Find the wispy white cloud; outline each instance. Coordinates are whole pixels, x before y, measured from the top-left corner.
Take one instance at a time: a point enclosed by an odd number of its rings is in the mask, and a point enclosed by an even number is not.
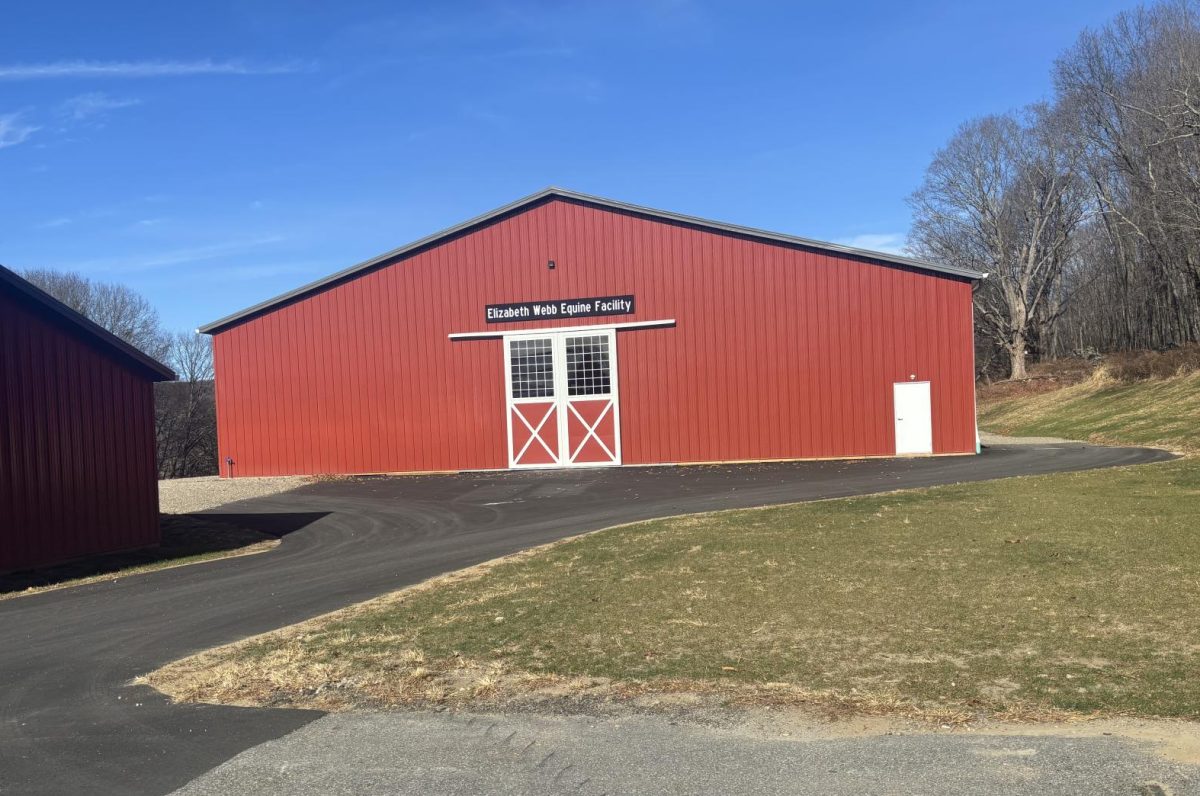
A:
[[[64,101],[60,107],[62,113],[76,120],[82,120],[117,110],[134,106],[141,104],[141,100],[134,98],[117,98],[103,92],[91,92],[72,97]]]
[[[48,220],[37,225],[38,229],[50,229],[65,226],[72,223],[72,219],[68,217],[57,217]]]
[[[839,243],[851,247],[893,254],[905,254],[905,246],[906,236],[902,233],[866,233],[835,241]]]
[[[232,257],[286,240],[282,235],[270,235],[257,238],[238,240],[124,257],[113,257],[79,262],[63,263],[61,267],[88,272],[136,272]]]
[[[318,274],[323,273],[327,270],[313,263],[297,262],[288,262],[273,264],[257,264],[225,267],[204,271],[204,277],[209,280],[216,279],[223,281],[252,281],[281,276],[288,276],[296,274]]]
[[[24,121],[24,114],[20,112],[0,115],[0,149],[18,145],[28,140],[30,136],[41,128]]]
[[[220,61],[209,59],[188,61],[153,60],[147,61],[97,61],[69,60],[36,64],[18,64],[0,65],[0,80],[14,81],[65,78],[145,78],[175,76],[213,75],[263,75],[293,73],[305,69],[302,65],[295,63],[273,64],[249,64],[238,60]]]

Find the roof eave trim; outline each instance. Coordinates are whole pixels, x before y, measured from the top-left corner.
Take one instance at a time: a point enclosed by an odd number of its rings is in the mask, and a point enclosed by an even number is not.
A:
[[[764,240],[832,252],[974,280],[983,279],[986,275],[975,270],[932,263],[909,257],[822,241],[650,208],[555,187],[549,187],[503,206],[344,269],[199,327],[196,331],[206,334],[214,334],[275,307],[345,280],[363,271],[380,265],[551,197],[556,197],[655,219],[662,220]]]

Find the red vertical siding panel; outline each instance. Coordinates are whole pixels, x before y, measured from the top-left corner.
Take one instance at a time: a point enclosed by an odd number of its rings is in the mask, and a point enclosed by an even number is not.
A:
[[[399,431],[405,426],[404,420],[397,414],[393,391],[388,387],[399,378],[402,371],[398,368],[396,339],[394,333],[394,324],[389,322],[394,305],[388,301],[396,278],[393,270],[380,271],[379,289],[375,292],[375,304],[372,311],[376,313],[378,339],[381,347],[382,359],[377,388],[380,392],[378,399],[387,429],[387,447],[385,452],[390,462],[400,460],[402,448]]]
[[[350,302],[348,311],[352,315],[363,314],[365,323],[354,323],[355,333],[352,348],[352,356],[350,361],[352,377],[364,399],[360,401],[354,419],[358,424],[363,442],[363,457],[360,463],[360,472],[368,472],[376,470],[370,466],[372,450],[381,455],[380,437],[376,434],[378,413],[377,398],[373,389],[373,379],[379,365],[374,355],[377,351],[376,342],[370,331],[371,317],[367,301],[366,292],[375,281],[377,272],[373,272],[366,278],[348,283],[348,287],[354,287],[353,291],[345,291]]]
[[[877,455],[890,453],[889,434],[893,424],[888,396],[892,388],[892,366],[890,342],[890,328],[885,321],[888,298],[886,291],[886,269],[873,269],[871,273],[872,295],[871,322],[876,327],[874,337],[875,344],[872,351],[871,380],[871,393],[875,416],[875,443],[870,453]]]
[[[771,304],[766,311],[772,317],[778,319],[778,332],[785,342],[783,359],[779,363],[781,370],[781,391],[778,416],[778,433],[772,448],[772,458],[786,458],[788,451],[795,450],[800,436],[797,429],[798,419],[797,407],[799,403],[796,392],[798,381],[796,368],[799,342],[795,321],[796,312],[788,306],[796,291],[795,271],[778,250],[772,247],[764,247],[778,280],[769,292]]]
[[[324,426],[320,368],[321,356],[319,340],[323,331],[310,325],[298,313],[287,313],[292,321],[294,333],[293,344],[298,348],[295,359],[298,371],[295,384],[289,385],[288,390],[297,392],[296,402],[301,410],[303,428],[292,429],[302,441],[303,458],[291,464],[286,470],[288,474],[322,472],[320,457],[324,447],[321,436]]]
[[[404,364],[405,377],[401,381],[401,393],[404,410],[403,417],[412,429],[411,448],[411,460],[426,469],[433,469],[430,465],[430,451],[437,432],[436,423],[424,402],[421,387],[422,383],[428,383],[435,398],[439,394],[429,365],[430,345],[437,342],[423,339],[425,333],[417,314],[406,314],[404,325],[406,330]],[[424,301],[419,268],[404,268],[404,293],[401,300],[403,305],[406,300]]]
[[[342,439],[326,442],[336,447],[338,453],[337,464],[339,472],[353,473],[358,471],[361,446],[358,426],[353,420],[353,411],[359,400],[357,385],[351,381],[352,373],[347,353],[355,327],[349,320],[345,311],[346,293],[342,290],[329,291],[325,299],[328,315],[333,319],[327,354],[331,378],[328,388],[333,402],[332,412],[336,420],[335,428],[342,430]]]
[[[703,337],[697,334],[681,335],[675,330],[658,332],[663,347],[682,362],[686,377],[681,387],[682,397],[686,396],[686,411],[681,414],[680,432],[683,437],[674,461],[696,461],[707,448],[704,425],[698,420],[705,415],[708,396],[703,386],[708,382],[702,377]],[[690,247],[686,235],[673,235],[671,255],[678,261],[687,264],[679,270],[679,305],[694,310],[705,305],[702,285],[706,277],[702,263],[688,257]],[[657,267],[665,269],[665,262],[660,259]],[[663,304],[667,305],[668,297],[663,296]]]
[[[257,453],[244,474],[255,475],[274,471],[274,438],[283,424],[276,424],[275,418],[280,416],[278,408],[273,408],[265,401],[260,401],[255,408],[252,435]],[[261,324],[256,324],[250,332],[251,344],[258,353],[254,367],[247,370],[246,375],[249,389],[261,396],[271,396],[270,375],[276,348],[283,342],[268,333],[269,320]]]
[[[39,336],[36,341],[36,361],[41,370],[41,378],[45,380],[47,393],[40,409],[46,428],[51,435],[61,435],[62,425],[57,405],[64,390],[60,374],[66,368],[54,367],[52,363],[62,362],[58,336]],[[61,482],[64,476],[61,470],[62,448],[70,442],[60,437],[61,445],[50,444],[43,448],[43,453],[39,458],[42,470],[48,480],[42,485],[48,489]],[[61,556],[64,550],[72,548],[79,544],[79,528],[70,528],[67,532],[56,534],[56,555]],[[48,519],[52,527],[63,528],[67,526],[62,501],[50,501],[48,505]]]
[[[833,349],[843,355],[833,363],[837,379],[834,394],[841,398],[836,401],[841,413],[841,419],[837,426],[840,432],[841,438],[837,446],[839,450],[862,450],[856,439],[858,434],[853,374],[855,366],[854,361],[844,358],[844,352],[859,349],[859,342],[850,322],[850,275],[856,265],[851,262],[840,267],[835,265],[831,269],[831,286],[835,297],[829,309],[831,314],[830,322],[836,331],[838,341]]]
[[[879,268],[863,268],[859,280],[859,315],[858,320],[863,338],[863,360],[860,364],[860,377],[864,431],[864,453],[871,455],[878,451],[878,430],[879,410],[878,391],[874,377],[880,360],[879,347],[880,330],[877,325],[877,300],[874,277]]]
[[[297,356],[291,360],[293,383],[285,388],[298,391],[303,395],[311,395],[313,388],[312,366],[313,354],[310,329],[294,314],[286,314],[289,340],[297,347]],[[314,430],[319,422],[315,415],[316,405],[312,400],[294,401],[295,421],[298,425],[292,429],[298,457],[285,468],[289,474],[306,471],[312,466],[318,446],[314,444]]]
[[[688,335],[680,335],[677,328],[656,330],[654,337],[664,356],[679,362],[678,394],[675,398],[676,412],[676,443],[670,453],[671,461],[696,461],[700,452],[706,449],[705,430],[698,421],[706,412],[707,395],[697,386],[703,383],[704,355],[703,336],[699,330]],[[673,281],[668,281],[655,298],[655,305],[643,311],[665,318],[677,318],[680,308],[686,308],[699,315],[704,305],[703,283],[706,276],[701,263],[691,255],[692,243],[687,235],[672,232],[668,247],[654,247],[654,239],[644,227],[635,242],[640,248],[655,248],[654,256],[647,264],[666,272],[668,262],[680,262],[686,264],[675,270]],[[681,321],[694,325],[694,320],[685,318]],[[635,277],[631,273],[626,279],[632,281]]]
[[[238,436],[238,446],[234,455],[233,470],[234,475],[250,474],[243,469],[252,463],[253,451],[257,451],[257,441],[253,437],[253,429],[257,424],[254,416],[266,401],[265,396],[259,396],[252,388],[250,382],[250,373],[258,366],[260,354],[257,346],[253,346],[251,323],[233,330],[232,352],[236,376],[235,383],[238,387],[238,396],[235,401],[239,413]]]
[[[277,465],[281,469],[292,469],[292,463],[303,460],[302,434],[305,427],[303,405],[299,402],[290,402],[285,410],[287,414],[287,428],[295,430],[291,433],[277,435],[283,460]],[[298,351],[298,357],[278,357],[275,369],[276,379],[274,388],[279,390],[298,389],[302,383],[301,366],[303,359],[303,353]],[[279,338],[287,341],[293,346],[297,344],[289,317],[285,316],[278,316],[274,319],[274,332]]]
[[[868,433],[870,421],[864,377],[864,369],[871,360],[869,353],[872,339],[876,332],[866,320],[862,311],[865,298],[864,279],[867,266],[857,263],[846,269],[847,292],[845,298],[847,310],[846,322],[851,345],[861,352],[860,356],[847,361],[853,408],[851,415],[854,449],[865,452],[868,448]]]
[[[388,342],[387,355],[387,375],[385,379],[386,396],[384,402],[391,420],[394,457],[391,462],[410,461],[412,448],[411,421],[408,417],[398,385],[402,382],[407,371],[408,359],[404,341],[404,323],[398,319],[403,313],[398,310],[403,304],[403,276],[399,269],[388,269],[383,272],[388,276],[381,294],[383,304],[381,324]]]
[[[873,299],[871,288],[871,277],[877,268],[861,266],[855,269],[856,276],[853,297],[855,312],[853,321],[862,354],[855,362],[856,369],[859,412],[857,422],[860,426],[861,439],[860,450],[869,455],[876,450],[876,438],[874,424],[877,417],[876,404],[874,400],[870,375],[874,363],[878,362],[878,354],[874,351],[880,331],[874,322],[874,315],[871,310]]]
[[[819,383],[819,400],[822,406],[822,415],[824,420],[823,447],[822,456],[833,456],[839,447],[841,435],[841,405],[843,397],[838,389],[838,377],[840,366],[839,336],[831,312],[832,303],[836,299],[830,263],[821,258],[818,264],[817,274],[820,287],[817,313],[819,321],[818,336],[821,343],[821,379]]]
[[[278,433],[278,428],[291,428],[294,421],[288,407],[283,407],[272,414],[270,422],[264,422],[260,428],[262,443],[266,452],[262,466],[276,472],[286,460],[285,440],[290,434]],[[270,356],[263,360],[256,372],[261,382],[263,392],[268,395],[275,394],[279,377],[280,357]],[[284,339],[278,331],[278,316],[268,316],[258,330],[258,345],[273,352]]]
[[[227,383],[226,378],[222,375],[224,364],[221,352],[222,341],[226,338],[211,337],[211,341],[214,378],[214,391],[217,433],[218,468],[220,473],[224,474],[225,470],[223,459],[225,454],[227,430],[229,426],[228,414],[230,407],[229,402],[222,399],[221,394]]]
[[[937,385],[932,385],[930,389],[936,389],[936,398],[934,402],[934,429],[933,448],[935,452],[947,450],[955,437],[954,418],[950,409],[955,405],[956,387],[952,379],[941,379]],[[933,327],[931,331],[936,337],[936,344],[933,349],[937,359],[933,369],[936,373],[947,373],[948,351],[947,319],[943,309],[945,299],[944,280],[931,280],[936,299],[929,316]]]
[[[232,387],[235,421],[231,452],[234,460],[231,471],[234,477],[241,474],[243,448],[248,456],[253,447],[252,442],[249,437],[249,430],[253,425],[253,413],[265,400],[251,393],[247,383],[246,371],[257,366],[257,349],[248,343],[250,331],[247,325],[230,330],[228,347],[232,376]]]
[[[957,284],[943,284],[942,312],[945,319],[944,332],[946,336],[946,360],[944,364],[944,370],[949,381],[954,384],[954,401],[949,410],[952,414],[953,439],[949,441],[948,451],[966,445],[969,439],[973,445],[972,433],[968,427],[974,415],[971,398],[972,377],[971,384],[965,384],[960,375],[958,345],[955,337],[958,330],[955,320],[954,303]]]
[[[233,475],[252,474],[252,460],[259,447],[253,431],[258,426],[257,417],[258,412],[271,406],[267,398],[257,394],[250,382],[250,373],[258,367],[262,354],[252,337],[255,325],[248,325],[233,330],[233,353],[236,375],[235,381],[240,399],[238,403],[240,411],[238,430],[237,451],[234,455]]]
[[[797,436],[795,428],[797,399],[795,392],[796,381],[795,368],[797,357],[797,338],[795,326],[795,314],[788,309],[788,298],[795,293],[794,271],[787,267],[779,251],[769,247],[764,247],[775,275],[775,283],[769,293],[771,305],[767,311],[779,321],[779,333],[784,342],[783,359],[779,362],[782,394],[779,399],[778,412],[772,413],[777,419],[776,436],[771,449],[771,458],[784,458],[789,450],[795,449]]]
[[[760,333],[763,327],[760,293],[767,276],[758,265],[756,254],[757,245],[730,238],[730,246],[737,261],[738,281],[744,289],[742,306],[750,308],[749,312],[733,313],[741,322],[748,348],[746,357],[748,384],[757,382],[759,389],[765,391],[765,396],[756,399],[751,389],[742,393],[747,426],[743,439],[747,447],[743,458],[756,458],[754,451],[766,451],[765,437],[768,425],[763,409],[771,408],[776,386],[770,366],[772,359],[771,348],[766,347]]]
[[[821,398],[827,409],[829,438],[825,455],[830,456],[843,445],[843,427],[842,414],[845,397],[840,382],[843,368],[840,357],[842,349],[841,331],[838,325],[838,314],[834,309],[838,296],[836,283],[837,277],[830,263],[821,262],[821,277],[823,298],[820,310],[821,326],[825,336],[825,344],[823,348],[824,374]]]
[[[337,454],[336,460],[337,472],[354,473],[359,471],[358,461],[361,449],[358,426],[353,420],[353,408],[359,401],[357,385],[351,382],[352,372],[349,365],[347,353],[355,327],[349,320],[344,310],[346,295],[345,290],[331,290],[325,294],[326,314],[331,320],[328,330],[331,334],[328,341],[327,358],[330,375],[330,381],[327,388],[332,399],[332,414],[335,419],[333,428],[341,430],[341,440],[329,439],[326,444],[332,445]]]
[[[859,398],[856,374],[862,358],[843,359],[838,368],[841,373],[844,416],[842,426],[844,434],[842,449],[863,450],[859,406]],[[841,335],[840,351],[862,350],[861,332],[853,322],[854,305],[853,276],[859,265],[847,263],[847,267],[837,267],[833,269],[837,274],[838,300],[833,309],[839,315],[836,321]]]

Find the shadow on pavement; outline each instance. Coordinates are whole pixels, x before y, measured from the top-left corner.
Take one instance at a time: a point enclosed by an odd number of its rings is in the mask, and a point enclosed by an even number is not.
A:
[[[116,574],[132,568],[179,563],[197,556],[215,556],[277,539],[307,526],[326,516],[328,512],[298,512],[294,513],[272,513],[159,515],[163,538],[158,546],[85,558],[46,568],[0,575],[0,595],[101,575]]]

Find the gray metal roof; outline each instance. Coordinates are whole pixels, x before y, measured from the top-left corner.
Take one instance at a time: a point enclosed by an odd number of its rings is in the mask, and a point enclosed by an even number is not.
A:
[[[821,241],[654,209],[555,187],[550,187],[511,203],[343,270],[202,326],[197,331],[212,334],[278,306],[346,280],[359,273],[437,243],[442,240],[548,199],[558,198],[658,220],[682,224],[698,228],[740,235],[752,238],[826,251],[975,280],[984,278],[986,274],[973,270],[931,263],[908,257]]]
[[[174,381],[177,377],[173,370],[125,341],[114,335],[7,268],[0,264],[0,286],[6,286],[43,309],[70,328],[79,331],[122,360],[145,372],[155,381]]]

